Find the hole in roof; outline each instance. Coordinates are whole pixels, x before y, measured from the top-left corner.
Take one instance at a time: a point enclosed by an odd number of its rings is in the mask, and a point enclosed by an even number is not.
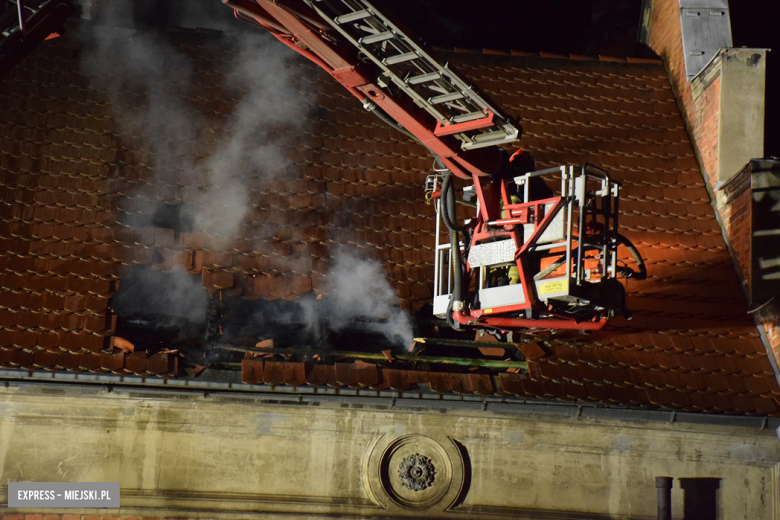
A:
[[[248,300],[241,296],[230,296],[227,291],[210,292],[203,287],[201,275],[190,275],[182,271],[162,272],[142,264],[134,268],[121,282],[111,302],[111,308],[118,317],[116,335],[131,342],[138,351],[155,352],[165,349],[175,349],[193,365],[221,364],[239,362],[246,352],[262,340],[272,339],[275,347],[296,349],[298,357],[309,358],[316,352],[326,356],[328,351],[370,351],[378,353],[395,345],[382,333],[387,320],[373,317],[356,317],[345,323],[334,311],[335,304],[326,297],[318,300],[312,292],[295,301],[279,300]]]
[[[193,224],[191,216],[192,213],[187,211],[188,208],[183,204],[177,204],[159,203],[155,211],[152,216],[152,226],[164,228],[173,229],[177,235],[181,232],[189,232],[193,231]]]
[[[192,210],[187,204],[174,204],[162,201],[136,200],[131,210],[122,214],[121,220],[124,224],[134,228],[155,227],[173,229],[177,238],[180,232],[193,232]]]
[[[201,275],[190,275],[182,271],[164,272],[142,265],[132,269],[122,281],[111,303],[112,310],[118,316],[116,335],[132,343],[136,351],[144,351],[150,354],[165,350],[177,353],[182,373],[196,378],[204,366],[210,369],[207,378],[224,377],[239,370],[243,357],[257,355],[268,360],[346,362],[362,357],[370,362],[384,364],[383,350],[406,354],[408,345],[399,345],[388,338],[384,333],[391,320],[374,316],[353,316],[347,321],[338,312],[338,302],[324,295],[319,300],[313,292],[295,300],[251,300],[222,291],[210,292],[203,287]],[[475,346],[449,343],[445,339],[472,339],[440,326],[444,323],[420,318],[431,314],[429,308],[418,312],[413,321],[414,333],[426,337],[441,337],[445,341],[424,346],[426,356],[503,359],[514,352],[504,350],[504,344],[495,344],[500,352],[480,352]],[[432,359],[425,369],[453,372],[492,372],[490,368],[439,365]],[[259,342],[270,339],[274,349],[286,349],[287,353],[256,348]],[[396,362],[394,366],[407,366],[409,362]],[[370,356],[356,356],[350,353],[363,352]]]
[[[111,307],[118,318],[116,335],[131,341],[140,350],[156,350],[164,346],[197,346],[201,344],[206,330],[208,307],[208,291],[202,286],[201,275],[192,276],[182,271],[166,272],[158,271],[144,265],[135,267],[121,282],[111,302]]]
[[[310,293],[293,302],[281,299],[271,301],[263,300],[250,301],[238,296],[223,296],[221,300],[223,317],[221,341],[229,345],[253,345],[260,339],[273,339],[275,345],[282,347],[333,350],[373,350],[377,352],[395,346],[383,333],[382,326],[387,320],[380,317],[356,317],[345,323],[333,313],[334,306],[327,296],[318,301],[314,294]]]

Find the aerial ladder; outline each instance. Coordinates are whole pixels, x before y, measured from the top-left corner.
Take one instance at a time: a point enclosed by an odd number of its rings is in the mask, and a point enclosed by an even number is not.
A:
[[[435,275],[432,312],[456,329],[474,327],[500,332],[569,329],[586,331],[603,328],[611,316],[631,316],[625,305],[625,288],[618,278],[646,277],[644,263],[636,248],[618,231],[620,186],[606,171],[590,164],[536,170],[529,154],[521,149],[510,155],[499,146],[518,141],[522,130],[457,75],[446,63],[442,65],[367,0],[222,0],[241,19],[268,31],[281,42],[324,69],[361,102],[364,108],[425,146],[434,157],[434,172],[425,179],[426,197],[434,202],[436,213]],[[637,271],[618,260],[618,246],[626,246],[637,263]],[[474,217],[461,223],[456,216],[456,203],[474,207]],[[468,181],[460,196],[456,195],[455,177]],[[550,189],[544,178],[559,184],[557,195]]]

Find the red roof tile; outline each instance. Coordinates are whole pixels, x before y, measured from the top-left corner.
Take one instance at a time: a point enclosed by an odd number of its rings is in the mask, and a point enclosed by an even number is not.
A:
[[[286,385],[297,386],[303,386],[306,384],[305,369],[304,363],[300,362],[289,362],[284,364],[284,382]]]
[[[78,47],[77,39],[66,35],[43,45],[0,82],[0,307],[0,365],[53,367],[50,352],[80,352],[80,362],[65,356],[61,361],[68,369],[163,374],[173,366],[161,356],[110,354],[104,338],[113,334],[114,323],[107,308],[116,281],[129,265],[146,264],[165,271],[181,265],[191,274],[202,273],[203,285],[211,291],[228,290],[250,299],[296,298],[321,286],[334,246],[342,243],[371,248],[384,263],[393,286],[406,305],[418,307],[431,298],[433,210],[422,201],[421,184],[431,165],[426,151],[365,113],[357,102],[313,66],[297,62],[302,88],[321,110],[303,126],[278,129],[289,140],[280,149],[292,163],[285,176],[251,189],[254,207],[240,236],[222,250],[208,248],[208,236],[158,227],[131,229],[116,224],[118,216],[137,211],[125,196],[142,186],[159,201],[199,203],[187,189],[188,177],[175,184],[153,175],[150,150],[133,137],[121,134],[102,92],[89,88],[72,51],[56,63],[79,88],[70,92],[73,103],[82,95],[91,101],[63,109],[60,103],[27,103],[55,80],[33,73],[45,65],[34,58]],[[539,167],[588,161],[604,167],[625,186],[621,220],[625,232],[647,260],[648,281],[628,281],[629,307],[636,310],[634,320],[613,319],[606,330],[588,337],[567,336],[520,347],[533,364],[530,376],[501,375],[496,382],[483,374],[426,373],[433,391],[565,398],[733,413],[776,413],[779,388],[747,308],[663,66],[638,60],[586,61],[572,57],[449,53],[446,57],[459,71],[512,116],[519,117],[525,131],[520,146],[531,150]],[[316,365],[307,372],[303,364],[243,360],[242,378],[245,382],[409,389],[422,376],[372,365]],[[224,138],[225,116],[235,109],[235,97],[223,92],[219,73],[201,74],[193,104],[210,124],[196,142],[202,159]],[[215,67],[208,54],[225,43],[194,45],[185,39],[179,46],[199,71]],[[269,223],[281,229],[276,235],[258,231]],[[186,150],[185,139],[171,149]]]
[[[241,362],[241,379],[244,384],[255,384],[262,383],[263,379],[263,361],[256,359],[243,359]]]
[[[340,386],[336,381],[335,367],[332,365],[324,365],[320,364],[312,367],[306,377],[306,381],[307,383],[316,387],[327,386]]]

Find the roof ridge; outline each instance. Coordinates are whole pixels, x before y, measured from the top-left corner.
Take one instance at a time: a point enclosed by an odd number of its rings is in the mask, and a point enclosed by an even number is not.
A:
[[[663,65],[662,59],[648,58],[625,57],[623,58],[600,55],[596,56],[589,56],[573,54],[561,54],[545,52],[531,52],[515,50],[501,50],[485,48],[479,49],[475,49],[460,47],[450,47],[432,46],[433,50],[445,52],[451,52],[467,54],[479,54],[513,56],[554,59],[562,59],[574,61],[592,61],[613,62],[637,64],[652,64]]]

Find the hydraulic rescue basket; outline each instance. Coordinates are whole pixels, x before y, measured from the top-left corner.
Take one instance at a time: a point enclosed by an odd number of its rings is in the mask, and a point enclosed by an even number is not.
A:
[[[603,327],[610,316],[628,313],[625,309],[625,290],[616,275],[629,277],[641,274],[618,264],[617,248],[621,244],[627,245],[643,270],[641,259],[627,240],[618,233],[618,211],[620,184],[612,180],[604,170],[586,164],[582,166],[564,166],[526,173],[509,181],[501,180],[490,185],[479,183],[464,189],[465,198],[476,192],[476,202],[462,201],[475,207],[476,215],[462,227],[464,240],[452,240],[460,234],[441,224],[454,221],[454,215],[447,215],[447,194],[443,188],[436,201],[436,244],[434,298],[434,314],[452,321],[454,325],[477,325],[507,330],[548,328],[595,329]],[[559,195],[534,200],[533,184],[555,176],[560,184]],[[435,191],[446,186],[439,175],[429,176],[427,189]]]

